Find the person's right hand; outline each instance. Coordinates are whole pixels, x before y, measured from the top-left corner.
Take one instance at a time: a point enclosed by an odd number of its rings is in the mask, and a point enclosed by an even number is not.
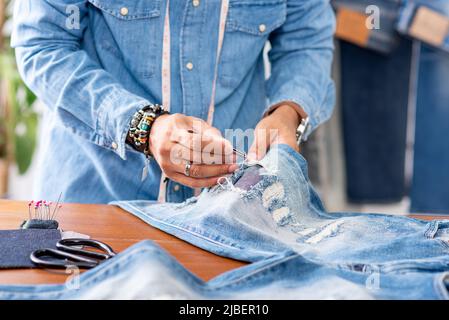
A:
[[[232,144],[227,140],[223,138],[219,130],[211,126],[201,119],[180,114],[161,115],[156,119],[151,129],[150,136],[150,150],[162,170],[168,178],[184,185],[194,188],[210,187],[216,184],[219,178],[235,171],[239,167],[235,163],[235,156],[233,152]],[[191,161],[190,176],[185,176],[186,164]]]

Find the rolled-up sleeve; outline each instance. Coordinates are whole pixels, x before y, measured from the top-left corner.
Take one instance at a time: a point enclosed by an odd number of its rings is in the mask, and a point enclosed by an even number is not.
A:
[[[16,50],[16,54],[19,71],[25,82],[44,104],[50,108],[57,116],[62,125],[73,133],[101,146],[113,150],[122,158],[126,158],[125,143],[130,121],[134,113],[151,102],[126,90],[112,75],[107,72],[81,48],[82,37],[87,25],[87,0],[16,0],[12,41],[12,45]],[[79,24],[68,25],[70,15],[74,13],[79,17]]]
[[[269,112],[274,106],[284,102],[291,102],[297,104],[306,112],[310,119],[311,129],[315,128],[331,116],[335,100],[335,90],[331,75],[331,69],[333,53],[333,37],[335,26],[335,17],[328,0],[287,0],[287,17],[285,23],[270,35],[271,48],[269,55],[271,66],[271,75],[267,82],[268,105],[265,112]]]

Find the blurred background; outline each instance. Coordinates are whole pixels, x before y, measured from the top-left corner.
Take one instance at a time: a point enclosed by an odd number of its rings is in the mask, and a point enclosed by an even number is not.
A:
[[[333,75],[337,86],[337,103],[333,117],[310,137],[303,151],[310,164],[310,176],[329,210],[398,213],[449,213],[449,0],[333,0],[333,5],[337,16],[336,47]],[[38,137],[40,133],[39,118],[43,108],[22,82],[16,70],[14,54],[9,45],[13,1],[0,0],[0,198],[30,200],[33,193],[33,177],[36,171],[39,151]]]

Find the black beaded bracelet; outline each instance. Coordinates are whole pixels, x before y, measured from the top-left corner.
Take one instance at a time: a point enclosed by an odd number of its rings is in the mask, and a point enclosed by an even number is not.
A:
[[[149,105],[135,113],[131,121],[130,127],[127,138],[127,143],[131,146],[136,150],[145,154],[149,158],[153,157],[150,150],[149,138],[152,126],[155,121],[159,116],[170,113],[164,110],[160,105],[154,104],[156,105]]]

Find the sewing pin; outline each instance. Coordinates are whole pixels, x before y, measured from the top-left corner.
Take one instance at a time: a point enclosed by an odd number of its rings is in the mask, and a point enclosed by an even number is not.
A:
[[[56,211],[58,208],[59,203],[62,196],[62,191],[59,196],[56,204],[54,209],[50,220],[54,220],[54,219],[56,215]]]
[[[41,199],[38,203],[38,219],[41,220],[42,216],[42,201]]]
[[[58,205],[57,208],[56,213],[54,217],[55,219],[57,215],[62,207],[62,205]]]
[[[28,205],[29,220],[33,219],[32,218],[31,207],[33,205],[34,201],[30,201]]]
[[[47,204],[47,212],[48,220],[50,220],[51,216],[50,217],[51,213],[51,209],[52,203],[50,200]]]
[[[248,160],[248,156],[245,152],[238,150],[235,148],[232,149],[235,154],[240,157],[243,158],[243,162],[246,162]]]
[[[44,208],[43,214],[43,218],[44,220],[48,220],[48,205],[46,200],[44,200],[43,205],[43,210]]]
[[[245,162],[247,158],[247,154],[245,152],[237,150],[236,148],[233,148],[233,152],[237,155],[243,158],[243,159]]]

